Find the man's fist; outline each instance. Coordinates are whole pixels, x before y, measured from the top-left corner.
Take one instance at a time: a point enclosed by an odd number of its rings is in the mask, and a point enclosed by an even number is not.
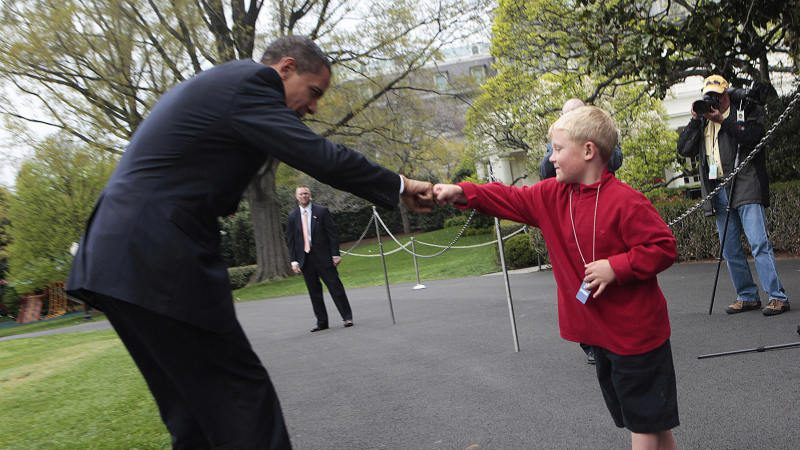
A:
[[[401,200],[407,209],[414,212],[421,213],[426,213],[431,211],[434,205],[433,194],[433,186],[430,182],[426,182],[417,180],[409,179],[402,175],[404,186],[404,190],[401,196]]]

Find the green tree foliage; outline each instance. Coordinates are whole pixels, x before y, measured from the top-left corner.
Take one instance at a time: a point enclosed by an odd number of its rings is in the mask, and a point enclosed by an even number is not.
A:
[[[112,171],[116,162],[113,156],[105,152],[94,151],[70,141],[62,135],[47,139],[37,147],[33,158],[23,163],[16,180],[16,192],[10,202],[9,210],[11,243],[8,249],[10,280],[19,293],[33,292],[43,288],[50,282],[65,280],[73,257],[69,253],[71,244],[78,241],[95,202]]]
[[[613,1],[591,0],[532,0],[522,1],[500,0],[496,12],[492,50],[509,73],[487,89],[486,108],[476,116],[473,129],[477,129],[481,117],[494,114],[496,129],[477,134],[481,140],[488,136],[505,144],[505,148],[524,148],[531,145],[530,135],[539,136],[540,132],[530,130],[525,124],[536,122],[525,117],[547,113],[547,100],[537,101],[552,87],[548,75],[570,79],[556,84],[569,87],[588,83],[579,97],[596,104],[605,95],[616,96],[621,87],[643,84],[646,94],[661,99],[672,85],[690,76],[717,72],[741,87],[753,80],[770,85],[777,74],[797,74],[800,51],[800,11],[797,1],[759,0],[702,1],[689,2],[618,0]],[[777,155],[785,167],[795,167],[799,163],[791,157],[799,152],[782,149]],[[510,105],[514,98],[527,100],[532,111]],[[779,102],[771,108],[772,120],[783,110]],[[555,100],[549,106],[551,111],[559,108]],[[555,96],[556,100],[563,100],[564,96]],[[614,109],[618,119],[619,109]]]
[[[601,107],[612,113],[620,129],[624,163],[617,176],[638,189],[646,190],[664,181],[665,169],[675,164],[674,147],[677,135],[668,129],[664,120],[665,114],[659,101],[651,96],[646,85],[631,78],[610,80],[591,71],[592,57],[585,52],[579,24],[586,19],[581,8],[573,8],[570,2],[547,0],[521,2],[502,0],[497,8],[493,30],[492,51],[497,58],[497,75],[483,86],[483,91],[469,112],[467,122],[468,136],[479,157],[492,153],[521,150],[528,154],[529,173],[538,173],[538,165],[544,153],[549,125],[558,117],[562,105],[567,99],[576,97]]]
[[[467,104],[460,96],[467,96],[476,91],[477,85],[471,79],[454,81],[448,92],[437,92],[433,90],[434,74],[432,70],[422,69],[403,84],[375,101],[367,114],[360,114],[336,132],[336,140],[361,151],[385,166],[411,177],[432,180],[449,179],[464,151],[463,139],[456,138],[462,133]],[[323,121],[327,118],[340,116],[343,109],[348,109],[351,102],[359,103],[365,97],[372,95],[371,83],[355,81],[344,83],[326,99],[316,120]],[[316,198],[333,197],[336,201],[326,205],[337,211],[364,208],[367,204],[349,194],[339,194],[320,184],[313,191]],[[406,234],[411,231],[411,220],[408,213],[401,205],[401,216]],[[318,184],[301,175],[304,184]]]
[[[171,86],[211,66],[234,59],[259,58],[256,47],[279,35],[307,34],[332,55],[336,82],[359,79],[371,84],[372,94],[339,110],[340,114],[312,124],[323,135],[334,137],[356,117],[369,111],[388,92],[409,87],[402,82],[437,56],[440,48],[473,32],[473,23],[482,21],[487,0],[445,0],[440,2],[331,0],[310,0],[301,2],[285,0],[243,2],[235,0],[24,0],[0,3],[0,76],[30,101],[24,109],[0,97],[0,110],[22,120],[50,124],[96,147],[119,153],[159,96]],[[287,274],[286,255],[276,196],[275,174],[280,162],[269,158],[247,192],[253,219],[259,269],[256,279],[267,279]],[[372,68],[380,68],[385,76],[378,77]]]
[[[10,198],[11,200],[11,193],[6,189],[0,186],[0,279],[4,278],[8,268],[7,259],[7,248],[10,243],[10,238],[9,231],[10,221],[8,213]]]
[[[581,0],[575,5],[574,12],[581,20],[572,26],[575,41],[582,42],[594,72],[614,80],[626,77],[634,77],[645,81],[662,96],[672,84],[691,75],[704,75],[711,71],[721,74],[731,81],[742,75],[768,84],[775,73],[797,73],[800,53],[800,8],[796,1],[774,0],[744,0],[677,2],[665,1],[643,2],[635,0],[619,0],[611,2],[598,0]]]
[[[722,74],[736,86],[747,86],[754,80],[769,87],[781,76],[797,76],[800,71],[800,5],[797,1],[769,0],[694,1],[690,2],[618,0],[612,2],[597,0],[579,0],[570,13],[576,22],[543,30],[544,39],[553,39],[571,29],[570,38],[575,44],[572,49],[582,48],[587,73],[610,87],[632,80],[645,82],[656,97],[662,98],[671,85],[693,75]],[[777,131],[778,135],[768,147],[770,175],[775,179],[795,179],[800,161],[800,145],[796,139],[796,121],[786,123]],[[768,96],[768,124],[774,123],[789,101]]]
[[[221,250],[223,258],[228,267],[235,267],[249,265],[254,265],[256,261],[255,249],[255,245],[249,206],[247,202],[241,202],[236,213],[220,220],[220,227],[222,236],[221,241]]]

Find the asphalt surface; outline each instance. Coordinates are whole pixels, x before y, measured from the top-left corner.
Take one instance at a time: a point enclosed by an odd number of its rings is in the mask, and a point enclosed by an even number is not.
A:
[[[315,323],[307,295],[238,304],[239,318],[275,384],[296,450],[348,449],[630,449],[629,432],[615,427],[603,402],[592,366],[588,366],[579,345],[559,338],[553,276],[549,271],[509,275],[521,352],[515,353],[502,275],[425,282],[427,289],[413,290],[413,284],[392,285],[391,294],[397,324],[392,324],[385,287],[348,289],[356,326],[342,329],[340,321],[332,321],[333,328],[319,333],[308,333]],[[799,449],[800,347],[698,360],[698,355],[800,341],[796,331],[800,318],[800,302],[794,310],[776,317],[764,317],[759,311],[726,316],[724,309],[735,297],[723,266],[713,315],[707,315],[716,263],[688,263],[675,265],[658,277],[668,300],[672,326],[672,348],[676,367],[681,425],[673,431],[680,449]],[[789,296],[800,291],[800,259],[780,259],[777,266]],[[331,301],[325,299],[331,319],[339,317]]]

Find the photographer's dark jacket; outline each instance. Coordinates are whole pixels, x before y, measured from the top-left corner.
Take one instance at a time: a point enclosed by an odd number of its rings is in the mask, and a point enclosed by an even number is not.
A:
[[[737,106],[731,102],[729,117],[722,122],[718,137],[720,156],[722,163],[723,175],[716,180],[719,181],[732,172],[735,166],[735,158],[738,145],[739,161],[743,161],[764,135],[763,110],[757,104],[745,108],[745,122],[737,123]],[[729,198],[733,199],[730,206],[735,207],[746,204],[759,203],[769,207],[769,182],[766,169],[766,152],[762,149],[737,175],[733,195],[730,195],[730,187],[728,187]],[[709,180],[709,167],[705,142],[705,129],[708,122],[705,118],[692,119],[679,136],[677,150],[681,156],[692,157],[699,155],[699,171],[701,178],[701,192],[704,197],[716,187],[714,180]],[[703,206],[707,216],[714,213],[711,202],[705,202]]]

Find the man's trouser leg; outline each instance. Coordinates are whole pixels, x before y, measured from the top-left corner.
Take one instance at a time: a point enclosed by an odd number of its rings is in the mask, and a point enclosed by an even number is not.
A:
[[[267,373],[252,349],[235,317],[221,318],[221,322],[234,321],[226,332],[214,332],[149,311],[136,305],[103,296],[95,295],[95,305],[102,309],[126,346],[143,375],[157,403],[163,420],[171,434],[174,449],[252,449],[289,450],[291,446],[277,396]]]
[[[314,261],[310,261],[310,253],[305,256],[307,258],[302,270],[303,277],[308,290],[313,309],[317,322],[318,327],[328,327],[328,318],[323,296],[322,284],[319,279],[319,273],[317,269],[317,265]]]
[[[335,304],[343,320],[352,320],[352,311],[343,285],[339,276],[337,268],[332,265],[320,270],[320,275],[328,289]]]
[[[762,204],[745,204],[737,208],[744,232],[748,240],[755,262],[756,271],[760,280],[762,289],[766,292],[769,300],[776,299],[787,302],[787,296],[779,277],[775,261],[773,248],[769,239],[766,223],[766,213]]]
[[[748,301],[754,301],[759,300],[758,289],[754,281],[744,252],[741,245],[741,240],[742,229],[740,219],[736,209],[731,209],[725,241],[721,242],[724,257],[728,267],[730,277],[737,295],[737,300]],[[724,233],[728,202],[726,189],[721,189],[714,199],[716,211],[716,222],[720,240]]]

